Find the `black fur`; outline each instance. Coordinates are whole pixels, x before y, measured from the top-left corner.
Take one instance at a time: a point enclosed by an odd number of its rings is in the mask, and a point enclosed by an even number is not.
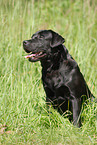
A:
[[[31,62],[40,61],[42,66],[42,79],[44,88],[46,95],[46,103],[48,104],[52,104],[55,109],[56,107],[61,114],[65,112],[65,111],[69,109],[72,113],[72,117],[74,125],[81,126],[81,122],[80,115],[83,99],[84,101],[89,98],[92,98],[93,96],[90,91],[78,66],[76,61],[71,56],[66,48],[63,44],[65,40],[64,39],[64,38],[55,32],[51,30],[41,30],[34,34],[30,40],[23,41],[23,45],[24,49],[27,53],[33,53],[26,56]],[[70,119],[71,121],[71,116]]]

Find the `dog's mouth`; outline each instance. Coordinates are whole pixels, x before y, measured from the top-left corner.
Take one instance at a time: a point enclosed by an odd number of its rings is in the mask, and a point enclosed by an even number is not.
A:
[[[46,53],[40,52],[34,53],[30,52],[27,56],[23,56],[26,58],[31,58],[31,60],[35,60],[35,61],[40,59],[41,57],[42,59],[45,55],[46,57]]]

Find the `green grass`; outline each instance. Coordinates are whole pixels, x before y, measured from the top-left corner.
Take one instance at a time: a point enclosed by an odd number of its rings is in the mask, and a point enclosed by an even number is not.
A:
[[[80,144],[89,145],[97,143],[97,103],[88,104],[84,109],[81,114],[82,118],[82,123],[83,125],[80,129],[75,127],[69,122],[67,118],[63,118],[55,109],[50,108],[50,115],[47,111],[45,103],[45,94],[42,86],[41,77],[41,67],[39,62],[35,63],[29,63],[24,57],[25,53],[22,47],[22,41],[30,38],[33,33],[41,29],[52,29],[61,34],[66,40],[65,45],[68,49],[70,53],[78,63],[88,85],[93,94],[97,97],[97,0],[66,0],[62,1],[54,0],[16,0],[0,0],[0,54],[1,55],[0,60],[0,121],[0,144],[4,145],[15,144],[19,144],[52,145],[76,145]],[[7,124],[6,130],[4,124]]]

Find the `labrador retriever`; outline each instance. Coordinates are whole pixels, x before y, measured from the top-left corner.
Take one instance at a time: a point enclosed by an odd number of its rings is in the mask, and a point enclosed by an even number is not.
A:
[[[62,114],[68,110],[72,112],[72,115],[70,115],[70,121],[73,121],[73,124],[79,127],[81,126],[81,120],[80,116],[82,104],[85,100],[89,98],[93,98],[93,96],[89,89],[79,68],[77,63],[72,57],[69,53],[65,46],[63,44],[65,41],[63,37],[57,33],[51,30],[41,30],[32,35],[31,39],[23,41],[23,45],[24,49],[27,53],[30,53],[24,58],[29,58],[29,61],[34,62],[39,61],[41,62],[42,70],[42,77],[43,85],[46,95],[46,102],[48,105],[50,104],[55,108]]]

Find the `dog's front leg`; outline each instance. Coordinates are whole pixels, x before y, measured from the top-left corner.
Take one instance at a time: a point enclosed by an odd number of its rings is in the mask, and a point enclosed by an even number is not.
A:
[[[72,103],[73,117],[73,124],[76,126],[80,127],[81,125],[81,120],[80,116],[81,110],[81,99],[72,98],[74,99],[72,99]]]
[[[57,105],[56,106],[57,102],[57,99],[53,91],[48,87],[47,86],[44,82],[43,85],[46,95],[46,102],[47,106],[51,106],[52,105],[55,109]]]

